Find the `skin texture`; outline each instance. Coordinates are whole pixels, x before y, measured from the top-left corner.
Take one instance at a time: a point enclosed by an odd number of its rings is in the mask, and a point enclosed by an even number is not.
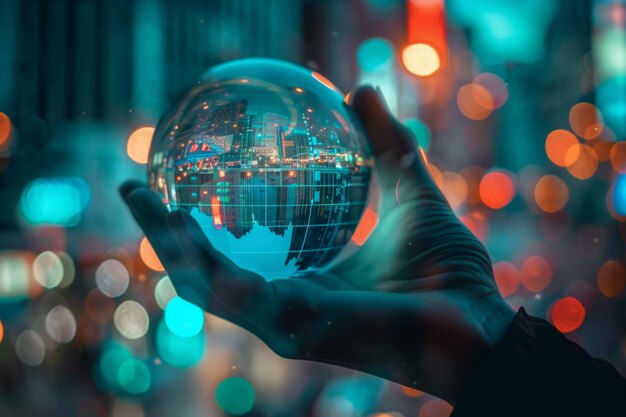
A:
[[[280,356],[329,363],[365,372],[433,394],[453,404],[480,360],[507,328],[515,314],[500,296],[494,281],[490,259],[484,247],[458,219],[429,175],[415,141],[409,131],[390,115],[378,93],[370,87],[362,87],[353,94],[353,108],[364,129],[374,155],[381,196],[378,225],[365,243],[351,256],[327,271],[268,283],[256,273],[240,268],[212,247],[193,218],[184,211],[169,212],[156,195],[143,184],[131,181],[120,187],[122,196],[160,258],[180,296],[200,306],[209,312],[232,322],[255,334]]]

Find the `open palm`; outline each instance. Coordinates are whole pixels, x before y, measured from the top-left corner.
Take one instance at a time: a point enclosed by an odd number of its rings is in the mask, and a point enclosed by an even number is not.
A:
[[[375,156],[377,176],[381,191],[379,223],[369,238],[357,252],[327,271],[300,277],[267,282],[257,274],[239,267],[212,247],[193,218],[183,211],[169,212],[147,186],[134,182],[127,183],[121,188],[122,195],[166,268],[180,296],[254,333],[279,355],[289,358],[315,360],[366,372],[431,393],[453,403],[481,357],[500,336],[514,315],[499,295],[493,280],[490,260],[483,246],[456,217],[428,173],[415,143],[409,132],[390,115],[375,90],[364,86],[354,94],[354,109],[364,128]]]

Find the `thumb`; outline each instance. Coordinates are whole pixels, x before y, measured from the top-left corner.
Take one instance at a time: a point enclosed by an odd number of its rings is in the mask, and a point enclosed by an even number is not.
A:
[[[357,89],[353,96],[352,106],[364,130],[373,153],[383,189],[395,192],[399,203],[401,193],[404,200],[416,198],[426,193],[429,198],[441,199],[442,197],[427,168],[421,151],[412,133],[390,113],[381,95],[372,86],[364,86]]]

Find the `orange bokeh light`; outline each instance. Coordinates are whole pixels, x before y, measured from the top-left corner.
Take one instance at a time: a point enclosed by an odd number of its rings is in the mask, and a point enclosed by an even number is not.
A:
[[[493,110],[500,108],[505,104],[509,96],[508,90],[503,80],[495,74],[491,73],[484,73],[476,76],[473,81],[475,85],[481,86],[488,90],[490,94],[487,99],[484,95],[476,94],[477,90],[475,88],[474,91],[476,100],[484,107]]]
[[[612,145],[609,155],[609,158],[612,166],[615,171],[621,173],[626,173],[626,142],[617,142]]]
[[[569,190],[567,184],[559,177],[552,175],[546,175],[539,179],[535,187],[534,194],[535,200],[540,209],[547,213],[554,213],[562,209],[569,199]]]
[[[453,209],[458,207],[465,202],[468,194],[468,186],[464,177],[456,172],[446,171],[441,174],[442,183],[442,187],[441,189],[448,202]]]
[[[144,237],[141,242],[139,250],[140,256],[145,265],[149,268],[155,271],[161,272],[165,270],[157,255],[148,240]]]
[[[580,180],[585,180],[594,175],[597,170],[599,160],[596,151],[591,146],[584,144],[576,144],[567,149],[565,160],[567,168],[571,175]]]
[[[492,112],[491,108],[493,108],[493,99],[490,92],[484,86],[473,83],[471,84],[466,84],[459,89],[457,95],[457,103],[460,110],[467,118],[478,121],[486,119]],[[488,107],[483,106],[487,103]]]
[[[545,148],[548,158],[555,164],[561,167],[566,167],[566,156],[569,149],[573,146],[578,144],[579,142],[575,135],[566,130],[560,129],[553,131],[546,137]]]
[[[141,164],[147,164],[150,146],[155,129],[154,127],[141,127],[132,132],[127,141],[127,155],[134,161]]]
[[[1,320],[0,321],[0,343],[2,343],[4,336],[4,326]]]
[[[363,214],[363,215],[353,234],[351,239],[355,244],[360,246],[363,245],[375,228],[379,220],[378,215],[375,211],[368,207]]]
[[[529,291],[536,292],[540,292],[548,286],[552,279],[553,272],[550,263],[543,257],[536,255],[528,257],[523,263],[520,272],[520,278],[522,283]]]
[[[502,296],[507,297],[515,293],[520,285],[520,274],[518,268],[510,262],[499,262],[493,265],[493,271],[496,284]]]
[[[435,48],[428,44],[422,43],[416,43],[408,46],[402,51],[402,59],[403,63],[409,72],[415,75],[424,77],[431,75],[437,71],[441,66],[441,61],[439,54]]]
[[[501,171],[495,171],[486,174],[482,179],[479,186],[479,192],[482,202],[488,207],[494,209],[499,209],[508,205],[512,200],[515,194],[515,185],[513,180],[509,174]]]
[[[579,300],[573,297],[565,297],[557,300],[552,309],[552,322],[557,329],[563,333],[566,333],[574,331],[582,325],[585,317],[585,309]]]
[[[8,116],[4,113],[0,112],[0,148],[4,147],[8,143],[12,133],[12,125],[10,120]]]
[[[578,103],[571,108],[569,114],[569,122],[573,132],[584,139],[589,140],[596,138],[602,133],[604,127],[602,117],[597,108],[593,105],[589,103]]]
[[[626,285],[626,271],[623,265],[613,260],[609,260],[603,264],[598,273],[597,278],[597,284],[600,291],[605,297],[614,297],[620,294],[624,289]]]

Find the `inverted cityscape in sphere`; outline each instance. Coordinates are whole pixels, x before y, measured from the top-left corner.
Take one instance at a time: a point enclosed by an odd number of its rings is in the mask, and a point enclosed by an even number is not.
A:
[[[186,209],[195,219],[212,245],[242,267],[256,272],[269,280],[288,277],[327,266],[349,242],[366,206],[372,165],[370,154],[363,135],[355,123],[351,108],[344,101],[344,96],[321,74],[285,62],[263,59],[246,59],[223,64],[212,69],[177,102],[162,118],[153,139],[148,164],[150,186],[171,210]]]

